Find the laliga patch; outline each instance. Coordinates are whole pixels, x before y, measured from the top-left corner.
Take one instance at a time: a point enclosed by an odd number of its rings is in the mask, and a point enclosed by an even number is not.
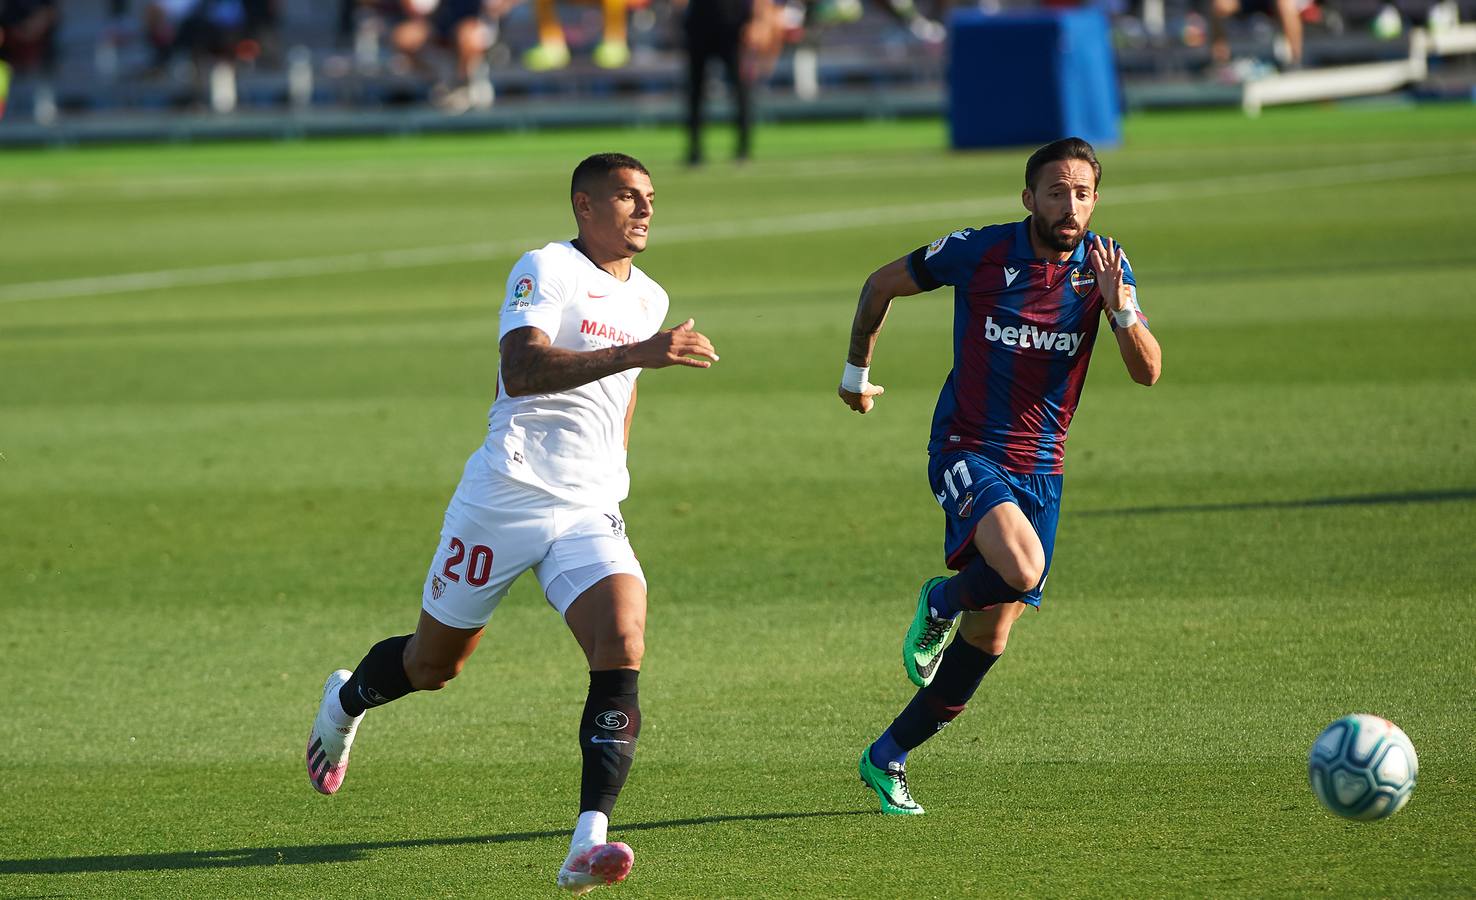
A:
[[[929,245],[925,253],[925,259],[930,258],[942,249],[948,240],[952,238],[966,239],[973,231],[972,228],[954,231],[936,240]]]
[[[514,285],[510,300],[510,307],[515,310],[527,309],[532,306],[531,298],[536,288],[536,282],[532,275],[521,275]]]
[[[1080,297],[1086,297],[1096,285],[1096,275],[1094,271],[1088,268],[1081,268],[1073,271],[1070,277],[1070,284],[1075,293]]]

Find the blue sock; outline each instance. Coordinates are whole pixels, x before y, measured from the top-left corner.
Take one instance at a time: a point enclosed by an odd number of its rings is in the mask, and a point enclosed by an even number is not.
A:
[[[962,610],[951,602],[946,589],[947,581],[938,581],[929,592],[927,601],[934,617],[951,620],[957,616]]]
[[[869,754],[872,764],[885,771],[889,763],[894,762],[904,764],[909,751],[904,749],[898,744],[893,736],[891,728],[889,728],[870,747]]]

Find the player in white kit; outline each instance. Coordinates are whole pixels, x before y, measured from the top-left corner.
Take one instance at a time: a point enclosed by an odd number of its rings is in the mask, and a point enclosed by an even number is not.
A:
[[[582,765],[580,813],[557,884],[577,894],[624,879],[634,859],[627,844],[607,841],[608,818],[629,770],[641,724],[636,684],[644,648],[647,583],[628,541],[618,503],[627,496],[626,448],[640,369],[675,365],[705,368],[718,358],[710,342],[687,321],[673,329],[659,330],[670,303],[664,290],[631,263],[647,242],[655,195],[644,165],[623,154],[597,154],[578,164],[570,191],[579,237],[526,253],[511,270],[499,327],[500,371],[487,439],[471,456],[446,512],[439,545],[424,584],[420,617],[414,634],[389,638],[373,646],[353,673],[340,668],[329,676],[307,746],[309,780],[320,793],[334,794],[343,784],[351,743],[366,710],[419,690],[438,690],[455,677],[474,650],[495,607],[521,573],[533,569],[551,606],[561,614],[588,659],[591,681],[579,728]]]

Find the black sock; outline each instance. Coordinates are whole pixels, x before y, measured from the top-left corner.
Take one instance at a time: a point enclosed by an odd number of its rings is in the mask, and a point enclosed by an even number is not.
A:
[[[944,653],[933,681],[928,687],[921,689],[893,722],[887,733],[903,754],[918,746],[940,731],[963,711],[988,670],[1000,657],[975,647],[960,637],[952,642]]]
[[[383,705],[415,691],[404,669],[403,652],[412,635],[404,635],[385,639],[372,647],[340,690],[339,697],[341,705],[348,715],[357,716],[368,708]]]
[[[638,671],[631,669],[591,670],[589,691],[580,722],[579,739],[583,759],[580,798],[580,812],[597,810],[609,816],[630,769],[641,722],[638,698]]]

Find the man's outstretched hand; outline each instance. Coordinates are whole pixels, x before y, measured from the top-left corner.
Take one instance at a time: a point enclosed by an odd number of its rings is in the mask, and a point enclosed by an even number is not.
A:
[[[660,332],[635,346],[638,365],[643,368],[660,368],[676,365],[701,368],[709,368],[719,357],[708,338],[694,329],[694,320],[690,318],[676,327]]]

